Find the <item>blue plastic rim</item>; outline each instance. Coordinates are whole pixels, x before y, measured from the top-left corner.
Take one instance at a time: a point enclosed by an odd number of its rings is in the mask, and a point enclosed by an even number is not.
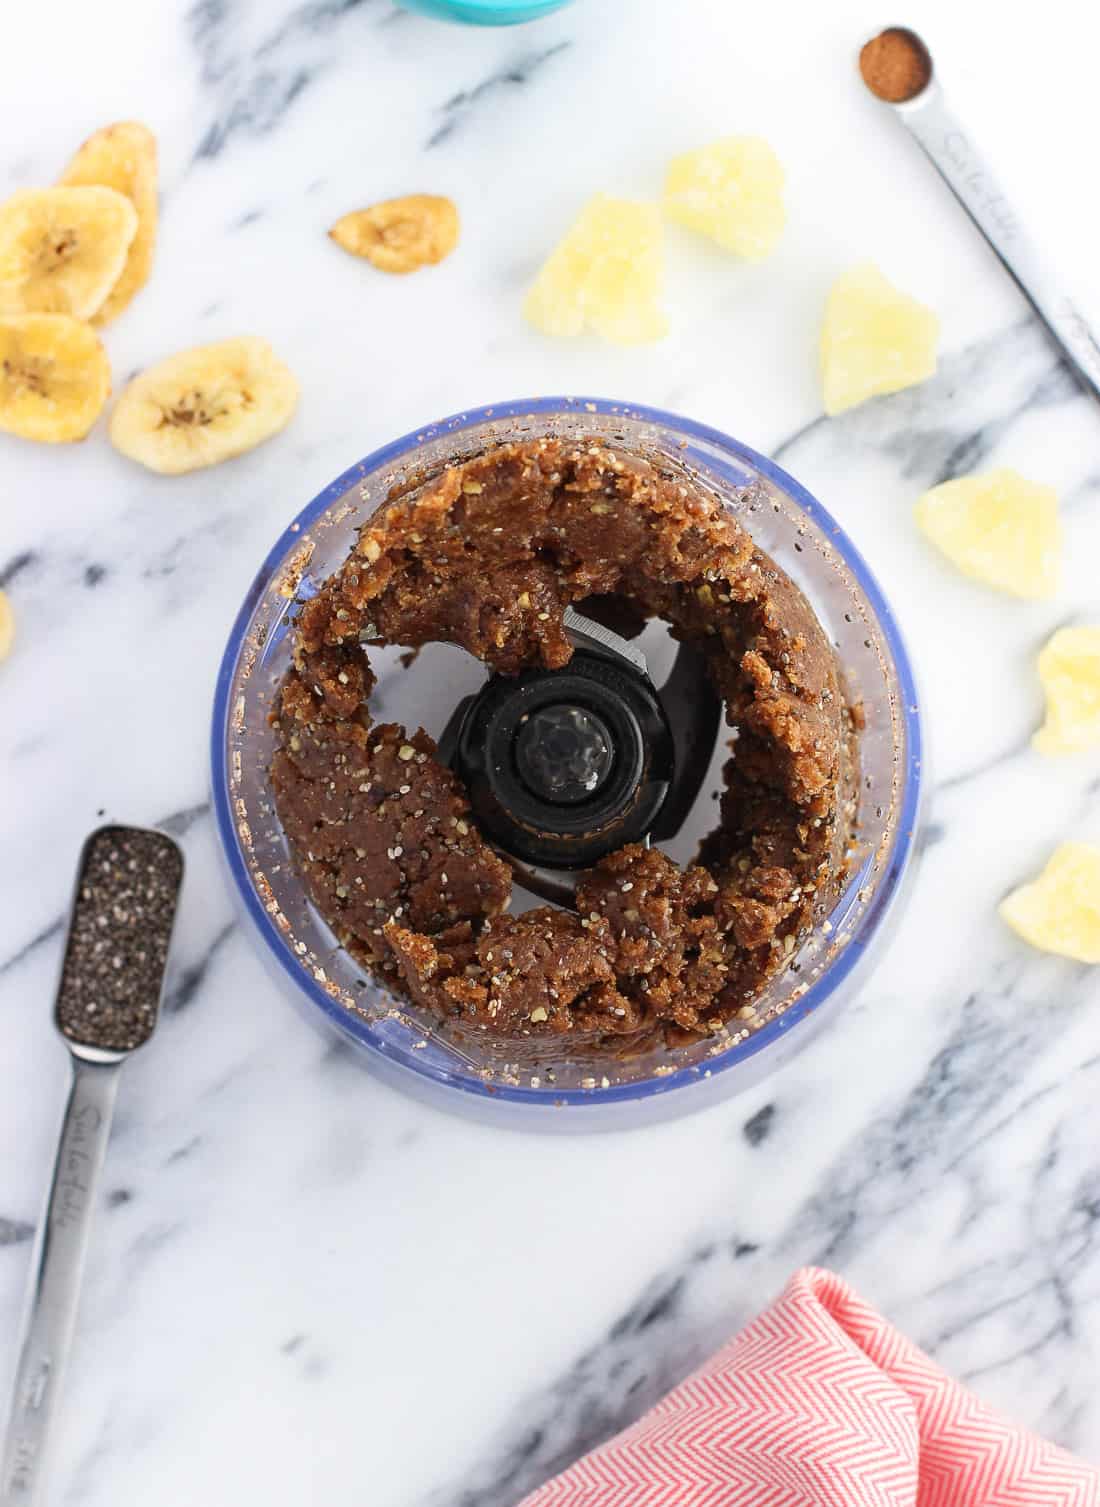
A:
[[[482,25],[507,25],[536,20],[564,7],[570,0],[477,0],[476,0],[397,0],[402,7],[437,19]]]
[[[923,740],[915,675],[897,621],[871,570],[850,538],[815,497],[778,465],[717,429],[653,407],[585,397],[551,397],[510,401],[452,415],[382,446],[338,476],[297,515],[266,556],[234,621],[219,669],[214,700],[211,743],[212,797],[218,835],[234,890],[280,972],[341,1032],[378,1057],[410,1073],[414,1082],[427,1080],[482,1100],[544,1108],[622,1104],[673,1094],[706,1078],[714,1080],[767,1051],[813,1017],[849,978],[880,931],[912,858],[923,780]],[[905,738],[905,761],[895,837],[884,882],[883,902],[865,917],[863,930],[801,997],[743,1041],[708,1060],[634,1082],[581,1089],[517,1085],[486,1081],[450,1055],[442,1057],[383,1039],[376,1024],[342,1005],[305,973],[255,891],[238,837],[231,806],[227,746],[234,676],[254,611],[289,551],[301,542],[303,534],[355,485],[436,439],[483,423],[563,412],[631,418],[719,448],[735,466],[743,463],[769,479],[821,529],[858,584],[874,614],[893,661]]]

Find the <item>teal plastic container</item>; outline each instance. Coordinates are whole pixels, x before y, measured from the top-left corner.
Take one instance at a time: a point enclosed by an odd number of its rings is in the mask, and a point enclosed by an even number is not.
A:
[[[483,25],[505,25],[534,20],[547,15],[563,7],[570,0],[514,0],[397,0],[403,8],[444,20]]]

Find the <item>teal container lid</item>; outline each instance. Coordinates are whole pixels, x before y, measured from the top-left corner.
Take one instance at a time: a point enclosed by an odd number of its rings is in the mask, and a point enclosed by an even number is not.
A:
[[[397,0],[403,8],[444,20],[485,25],[506,25],[537,19],[563,7],[570,0]]]

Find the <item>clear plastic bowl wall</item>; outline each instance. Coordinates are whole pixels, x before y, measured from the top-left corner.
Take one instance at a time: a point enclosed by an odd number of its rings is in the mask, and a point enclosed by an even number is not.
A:
[[[778,1066],[830,1019],[868,970],[896,906],[913,847],[921,788],[921,734],[915,687],[906,651],[887,603],[858,552],[821,505],[780,468],[719,432],[663,412],[605,401],[555,398],[514,402],[451,417],[382,448],[340,476],[291,523],[259,570],[234,625],[217,683],[212,740],[213,791],[219,834],[233,890],[265,958],[309,1015],[341,1032],[388,1079],[443,1106],[527,1128],[615,1128],[686,1113],[741,1090]],[[271,804],[266,772],[276,741],[268,722],[274,691],[288,666],[295,599],[308,595],[346,556],[363,521],[408,473],[430,471],[495,442],[544,434],[587,435],[663,456],[699,474],[806,593],[837,649],[849,697],[863,707],[857,848],[841,899],[767,988],[759,1009],[765,1023],[749,1034],[736,1019],[724,1035],[626,1060],[587,1055],[531,1064],[488,1042],[459,1040],[372,980],[343,950],[302,892]],[[370,657],[379,678],[371,713],[440,731],[459,696],[481,683],[485,667],[455,648],[432,645],[412,672],[401,669],[394,649]],[[690,859],[697,838],[713,821],[725,740],[721,739],[704,793],[676,842],[664,845],[681,863]],[[641,640],[652,660],[672,651],[659,624]]]

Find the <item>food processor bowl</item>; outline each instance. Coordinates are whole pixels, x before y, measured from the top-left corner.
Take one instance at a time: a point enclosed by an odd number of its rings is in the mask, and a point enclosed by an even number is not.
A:
[[[912,859],[922,786],[922,729],[911,665],[890,606],[855,547],[816,499],[778,466],[717,430],[648,407],[584,398],[546,398],[505,403],[449,417],[381,448],[343,473],[298,515],[263,562],[236,618],[218,675],[212,731],[212,778],[217,827],[233,893],[262,954],[309,1017],[340,1032],[389,1081],[440,1106],[523,1128],[579,1129],[620,1128],[688,1113],[751,1086],[805,1045],[854,993],[883,944]],[[289,668],[294,612],[345,559],[362,524],[391,491],[496,444],[542,437],[589,438],[663,458],[698,475],[805,593],[836,648],[845,690],[862,722],[856,835],[839,897],[761,993],[753,1028],[735,1017],[720,1033],[676,1047],[659,1046],[626,1058],[539,1041],[537,1059],[516,1044],[462,1036],[388,989],[347,954],[305,894],[274,809],[267,771],[277,743],[269,718],[280,681]],[[485,685],[486,666],[452,645],[426,645],[410,667],[397,648],[372,651],[372,716],[440,736],[460,699]],[[700,838],[714,825],[728,743],[721,735],[697,799],[676,837],[659,845],[681,864],[692,861]],[[653,669],[670,666],[676,649],[664,625],[654,620],[636,641]],[[516,886],[513,910],[539,902]]]

